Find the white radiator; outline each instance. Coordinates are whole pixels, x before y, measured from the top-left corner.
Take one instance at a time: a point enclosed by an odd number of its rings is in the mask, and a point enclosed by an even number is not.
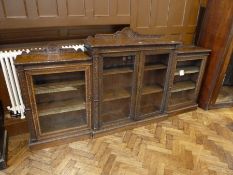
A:
[[[21,55],[23,51],[30,53],[30,51],[35,50],[40,50],[43,48],[30,48],[28,49],[16,50],[0,51],[0,60],[2,69],[10,99],[11,103],[11,106],[8,106],[7,109],[13,113],[13,114],[18,116],[22,119],[26,118],[25,117],[25,106],[22,99],[21,91],[17,74],[16,69],[14,63],[14,61],[18,55]],[[76,50],[80,49],[84,51],[84,45],[65,45],[60,47],[64,49],[68,48],[72,48]]]

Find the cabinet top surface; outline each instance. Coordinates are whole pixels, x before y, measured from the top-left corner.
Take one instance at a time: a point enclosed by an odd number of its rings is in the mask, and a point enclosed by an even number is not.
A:
[[[191,53],[203,53],[208,54],[212,51],[209,49],[208,49],[196,46],[185,46],[181,47],[177,49],[176,50],[175,52],[179,54],[183,54],[188,53],[186,54]]]
[[[53,63],[66,62],[85,61],[92,59],[86,54],[87,53],[81,51],[77,51],[77,52],[69,50],[69,51],[62,52],[58,53],[50,53],[50,54],[38,52],[37,53],[23,54],[17,57],[15,61],[15,65],[23,65],[38,64]]]
[[[88,37],[85,42],[86,47],[97,48],[115,47],[130,46],[144,46],[163,45],[178,45],[182,43],[179,41],[173,41],[166,39],[162,39],[158,36],[154,35],[141,35],[134,32],[130,29],[129,28],[125,28],[121,31],[119,31],[114,34],[99,34],[94,36],[96,37]]]

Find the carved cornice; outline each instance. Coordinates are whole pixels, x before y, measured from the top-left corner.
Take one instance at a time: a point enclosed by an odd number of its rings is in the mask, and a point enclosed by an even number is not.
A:
[[[112,34],[96,34],[94,37],[90,36],[86,39],[88,40],[99,39],[157,39],[161,37],[161,35],[145,35],[139,34],[135,32],[130,28],[128,27],[126,27],[121,30],[122,31],[117,31],[116,33]]]

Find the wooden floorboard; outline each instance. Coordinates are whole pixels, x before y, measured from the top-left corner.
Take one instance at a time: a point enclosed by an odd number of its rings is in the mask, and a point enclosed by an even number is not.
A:
[[[9,143],[9,161],[8,159],[9,168],[0,172],[0,174],[14,174],[18,175],[25,174],[41,175],[60,174],[93,175],[233,175],[233,108],[220,109],[208,111],[198,110],[172,117],[168,120],[159,123],[155,123],[123,132],[118,133],[90,140],[80,141],[41,150],[37,151],[30,151],[27,147],[27,143],[28,135],[15,136],[10,138]]]

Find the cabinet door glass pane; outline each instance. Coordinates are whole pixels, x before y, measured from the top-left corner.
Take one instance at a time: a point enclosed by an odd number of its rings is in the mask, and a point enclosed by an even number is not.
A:
[[[130,116],[131,97],[133,80],[134,64],[135,60],[135,56],[128,55],[130,56],[108,57],[104,57],[103,60],[103,91],[102,108],[101,115],[103,124],[104,123],[112,122],[117,120],[126,119]]]
[[[86,104],[85,81],[85,71],[79,71],[77,72],[72,72],[60,73],[37,75],[33,76],[34,90],[37,106],[39,120],[39,124],[41,133],[45,133],[82,126],[87,124]]]
[[[170,101],[169,102],[169,106],[173,106],[182,104],[188,102],[195,102],[196,98],[196,93],[195,95],[196,89],[196,87],[199,75],[200,68],[202,60],[185,60],[183,61],[178,61],[176,67],[176,69],[174,75],[174,79],[172,88],[171,93]]]
[[[156,112],[161,112],[162,102],[164,95],[164,88],[166,80],[167,68],[168,63],[169,59],[169,54],[158,54],[156,55],[146,55],[145,57],[144,72],[142,84],[141,100],[140,105],[140,115],[148,114]]]
[[[231,59],[226,72],[223,83],[221,88],[216,102],[217,104],[226,103],[233,103],[233,55],[232,53]]]

